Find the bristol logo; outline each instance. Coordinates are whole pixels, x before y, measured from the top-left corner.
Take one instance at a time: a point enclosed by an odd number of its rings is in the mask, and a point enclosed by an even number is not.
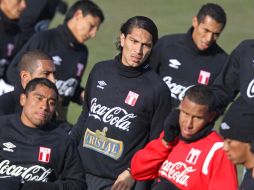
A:
[[[51,149],[49,148],[44,147],[40,147],[38,159],[38,161],[46,163],[49,163],[51,154]]]

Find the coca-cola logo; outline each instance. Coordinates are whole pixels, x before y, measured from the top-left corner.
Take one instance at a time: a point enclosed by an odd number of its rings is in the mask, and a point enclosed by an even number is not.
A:
[[[65,81],[59,80],[56,81],[56,86],[60,95],[68,97],[68,96],[71,97],[74,95],[76,88],[78,84],[78,83],[77,79],[73,78],[69,78],[69,79]]]
[[[135,114],[131,113],[129,113],[125,110],[120,107],[117,107],[109,108],[100,104],[97,104],[97,98],[93,98],[91,101],[91,107],[90,109],[89,116],[91,116],[98,120],[108,124],[116,127],[122,130],[129,131],[129,130],[131,123],[129,120],[134,118],[137,117]]]
[[[161,167],[160,172],[159,170],[160,175],[170,180],[172,180],[184,186],[188,186],[188,181],[190,177],[188,174],[197,170],[192,167],[188,167],[185,163],[181,162],[172,163],[167,160],[166,160]]]
[[[166,84],[170,90],[171,92],[171,97],[180,101],[184,99],[183,98],[185,94],[185,93],[189,88],[193,86],[194,85],[186,86],[188,87],[184,86],[183,86],[179,84],[173,83],[172,80],[173,80],[172,77],[168,76],[165,76],[163,79],[163,80]]]
[[[254,78],[249,84],[247,90],[247,95],[249,98],[253,98],[254,96]]]
[[[54,170],[51,169],[47,169],[43,167],[38,165],[34,165],[26,168],[26,167],[15,165],[10,165],[10,161],[8,160],[3,160],[0,164],[0,178],[4,178],[15,177],[21,176],[23,182],[26,181],[36,181],[47,182],[49,174]]]

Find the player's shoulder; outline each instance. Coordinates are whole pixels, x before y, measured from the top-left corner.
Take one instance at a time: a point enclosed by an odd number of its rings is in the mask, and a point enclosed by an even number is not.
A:
[[[36,40],[34,39],[38,40],[41,39],[39,40],[44,40],[48,39],[47,40],[55,38],[57,36],[57,32],[56,28],[52,28],[54,29],[51,29],[35,33],[32,37],[31,39]]]
[[[210,144],[219,143],[223,143],[223,140],[219,133],[217,131],[213,130],[207,137],[207,141],[210,142],[212,143]]]
[[[5,93],[0,96],[0,105],[6,105],[13,101],[16,94],[15,95],[15,91],[11,91],[6,93]]]
[[[60,125],[53,122],[49,122],[47,128],[48,128],[50,133],[51,133],[51,135],[56,137],[56,141],[58,140],[62,142],[67,142],[71,140],[67,130],[65,130],[65,129],[60,123]]]
[[[249,46],[254,47],[254,39],[248,39],[241,41],[239,45],[239,46],[248,47]]]
[[[176,42],[181,41],[185,38],[186,34],[180,33],[176,33],[178,34],[170,34],[162,36],[158,41],[159,43],[163,43]]]
[[[147,70],[144,76],[145,76],[148,82],[147,83],[151,88],[152,90],[152,88],[156,91],[161,91],[170,92],[169,89],[165,83],[155,71],[149,66],[149,68],[147,68]]]
[[[102,70],[103,71],[112,70],[112,67],[114,63],[114,60],[112,59],[108,59],[110,60],[105,60],[98,62],[94,65],[92,70],[93,72]]]
[[[11,126],[15,126],[18,122],[18,117],[19,119],[20,115],[15,113],[16,114],[12,114],[4,115],[0,116],[0,128],[4,130],[6,128],[10,128]]]

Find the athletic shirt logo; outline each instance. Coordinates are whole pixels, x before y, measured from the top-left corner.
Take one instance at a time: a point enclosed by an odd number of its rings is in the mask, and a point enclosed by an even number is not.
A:
[[[138,116],[132,113],[128,113],[125,109],[120,108],[122,107],[117,107],[109,108],[100,104],[97,104],[97,98],[93,98],[91,101],[91,106],[89,114],[89,116],[93,117],[96,119],[105,123],[107,123],[112,126],[114,126],[122,130],[129,131],[130,125],[131,125],[131,121],[130,120],[137,117]]]
[[[247,95],[249,98],[253,98],[254,96],[254,78],[249,84],[247,90]]]
[[[209,83],[209,81],[211,73],[206,71],[200,70],[198,81],[199,85],[200,84],[208,85]]]
[[[188,182],[189,178],[190,178],[189,173],[195,172],[197,170],[192,167],[193,166],[188,167],[185,163],[181,162],[172,163],[167,160],[166,160],[161,167],[161,168],[159,171],[159,172],[161,176],[166,178],[170,180],[171,181],[175,181],[175,182],[187,187],[188,186]]]
[[[47,169],[39,165],[33,165],[29,167],[25,167],[17,165],[11,165],[9,160],[2,160],[4,161],[0,162],[0,181],[2,177],[3,178],[6,178],[22,176],[22,182],[29,181],[36,181],[47,182],[48,180],[48,176],[50,175],[53,170],[51,169]]]

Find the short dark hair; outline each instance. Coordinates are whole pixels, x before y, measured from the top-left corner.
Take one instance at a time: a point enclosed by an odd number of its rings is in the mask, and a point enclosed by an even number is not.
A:
[[[105,18],[103,12],[99,6],[93,2],[88,0],[80,0],[78,1],[72,5],[67,13],[64,21],[66,22],[72,18],[77,10],[81,10],[84,16],[91,15],[94,17],[99,17],[100,19],[100,23],[104,23],[103,22]]]
[[[38,65],[37,64],[37,60],[52,60],[52,59],[49,55],[45,53],[40,50],[33,50],[25,53],[22,57],[18,65],[19,72],[24,70],[25,71],[30,71],[28,72],[33,73],[36,69]]]
[[[203,105],[207,105],[208,107],[208,111],[210,112],[215,111],[216,108],[215,103],[215,97],[210,87],[204,85],[198,84],[189,88],[186,92],[184,96],[184,98],[188,97],[189,100],[197,104]]]
[[[157,27],[153,21],[149,18],[144,16],[134,16],[136,17],[129,18],[126,22],[121,25],[120,32],[126,36],[131,33],[132,29],[134,28],[138,28],[143,29],[147,31],[152,35],[152,39],[153,45],[157,42],[158,38],[158,31]],[[122,48],[120,43],[120,39],[118,39],[116,43],[116,48],[121,51],[122,51]]]
[[[206,16],[209,16],[219,23],[221,23],[223,25],[223,29],[225,26],[227,21],[226,14],[223,8],[217,4],[211,3],[206,3],[208,4],[204,4],[200,9],[197,15],[197,19],[199,23],[203,22]]]
[[[30,80],[24,90],[24,93],[27,97],[29,93],[35,90],[38,85],[40,85],[48,87],[49,89],[53,89],[55,91],[56,95],[56,100],[58,100],[58,91],[54,83],[49,80],[45,78],[37,78]]]

